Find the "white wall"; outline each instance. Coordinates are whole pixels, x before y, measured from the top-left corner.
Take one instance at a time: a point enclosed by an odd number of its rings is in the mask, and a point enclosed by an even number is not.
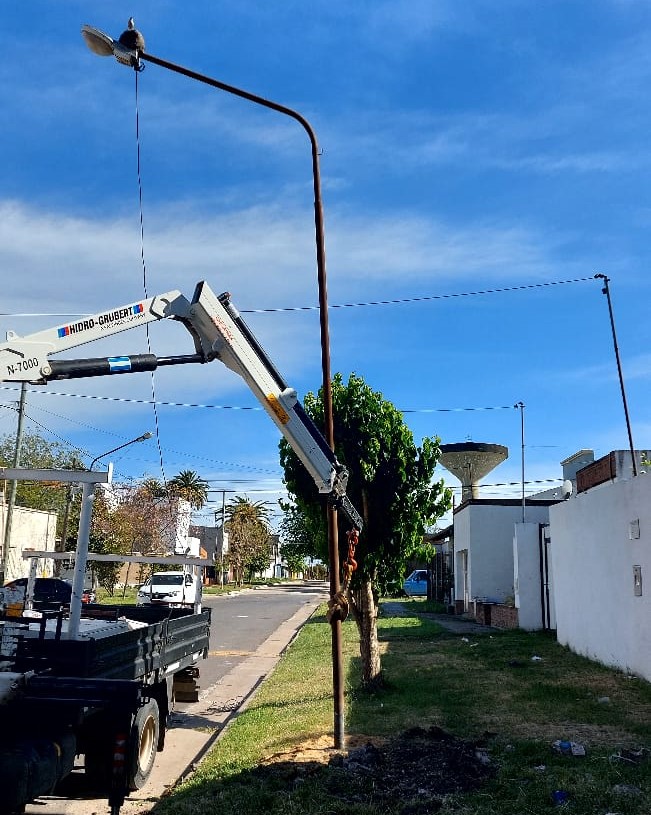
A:
[[[14,506],[11,528],[11,546],[7,564],[5,582],[27,576],[29,571],[29,561],[22,558],[22,551],[27,548],[46,551],[53,551],[55,547],[56,526],[57,514],[28,508]],[[49,559],[40,560],[38,576],[49,577],[53,572],[53,561]],[[4,540],[7,506],[3,502],[0,506],[0,549]]]
[[[645,474],[629,480],[608,482],[550,508],[551,543],[558,640],[576,652],[651,680],[651,475]],[[640,566],[642,571],[642,596],[634,596],[633,565]],[[632,527],[639,523],[639,538],[631,539]]]
[[[502,602],[514,594],[514,560],[513,541],[515,524],[522,520],[522,507],[518,504],[478,503],[468,503],[454,514],[454,542],[455,552],[468,549],[469,592],[471,598],[485,598],[491,601]],[[548,519],[548,505],[526,504],[526,518],[528,522],[545,523]],[[461,600],[461,575],[455,573],[455,596]]]
[[[454,550],[455,554],[454,575],[454,599],[460,601],[464,599],[463,557],[462,552],[470,547],[470,513],[462,509],[453,514],[454,534]],[[468,571],[470,576],[471,565],[468,560]]]
[[[543,560],[541,564],[541,527],[539,523],[516,523],[513,541],[515,605],[518,610],[518,624],[520,628],[531,631],[542,629],[544,625],[541,587],[544,592],[544,542],[542,542],[543,550]],[[549,568],[548,576],[549,604],[549,627],[555,629],[554,595],[551,568]]]

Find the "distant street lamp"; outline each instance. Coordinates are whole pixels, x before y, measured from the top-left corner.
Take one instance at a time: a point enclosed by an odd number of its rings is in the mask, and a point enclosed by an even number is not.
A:
[[[117,41],[105,33],[89,25],[82,26],[81,33],[90,51],[101,56],[114,56],[117,61],[138,71],[142,70],[141,61],[149,62],[202,83],[291,117],[303,127],[307,134],[311,144],[314,200],[314,209],[320,328],[325,437],[330,449],[334,451],[334,429],[330,361],[330,350],[327,295],[324,223],[319,162],[319,148],[315,132],[309,122],[295,110],[254,94],[146,53],[144,37],[135,28],[132,17],[127,28]],[[334,725],[334,746],[338,749],[344,748],[344,685],[343,681],[341,620],[335,613],[331,619],[333,667]],[[330,596],[333,601],[340,590],[337,515],[336,508],[328,504],[327,514],[330,585]]]
[[[142,442],[151,438],[152,438],[152,433],[148,431],[143,434],[127,442],[101,454],[93,459],[89,468],[92,472],[94,466],[99,460],[132,444]]]
[[[81,506],[77,540],[77,544],[70,607],[69,638],[73,639],[77,638],[79,631],[79,623],[81,611],[81,601],[84,585],[89,546],[90,529],[96,482],[97,484],[105,474],[97,472],[95,480],[84,480],[82,486]],[[152,433],[148,431],[140,436],[101,454],[93,459],[88,471],[89,476],[93,476],[93,468],[97,461],[132,444],[144,441],[152,437]],[[112,475],[109,469],[108,480]]]

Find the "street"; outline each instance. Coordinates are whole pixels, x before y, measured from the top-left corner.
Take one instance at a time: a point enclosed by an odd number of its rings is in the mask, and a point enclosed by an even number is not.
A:
[[[210,608],[212,613],[209,658],[201,664],[201,699],[226,674],[253,654],[260,645],[286,620],[307,602],[312,602],[315,590],[325,590],[325,583],[295,583],[277,587],[268,587],[244,591],[238,594],[216,596],[204,595],[204,608]],[[186,710],[187,704],[178,703],[177,710]]]
[[[198,702],[179,704],[170,718],[165,750],[158,754],[151,776],[143,788],[131,794],[121,810],[122,815],[141,813],[146,805],[152,806],[164,792],[189,773],[194,764],[209,750],[230,720],[249,700],[262,680],[270,672],[297,631],[319,604],[327,599],[327,584],[315,581],[294,583],[243,591],[237,594],[206,597],[204,605],[212,609],[212,617],[209,658],[200,663],[200,697]],[[63,783],[60,795],[44,796],[24,810],[31,815],[108,815],[109,809],[105,798],[93,798],[85,795],[83,771],[75,772]]]

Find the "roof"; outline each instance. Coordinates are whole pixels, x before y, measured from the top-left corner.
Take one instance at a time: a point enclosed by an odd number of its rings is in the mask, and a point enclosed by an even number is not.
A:
[[[523,502],[521,498],[515,499],[500,498],[492,499],[487,499],[471,498],[460,503],[453,511],[455,513],[469,505],[479,505],[502,506],[512,507],[521,506]],[[525,498],[525,506],[550,506],[562,502],[564,498],[550,499],[545,499]]]

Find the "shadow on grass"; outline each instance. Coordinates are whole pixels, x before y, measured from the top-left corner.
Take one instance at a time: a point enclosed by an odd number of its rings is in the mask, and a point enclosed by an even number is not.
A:
[[[198,805],[213,812],[213,807],[223,813],[240,812],[262,812],[273,815],[290,812],[296,815],[313,815],[343,812],[359,815],[425,815],[439,810],[444,797],[478,788],[495,771],[478,757],[477,745],[459,740],[437,728],[414,728],[375,747],[370,743],[344,754],[330,751],[322,761],[285,760],[271,761],[220,779],[212,779],[175,795],[172,809],[164,800],[155,812],[196,813]]]

